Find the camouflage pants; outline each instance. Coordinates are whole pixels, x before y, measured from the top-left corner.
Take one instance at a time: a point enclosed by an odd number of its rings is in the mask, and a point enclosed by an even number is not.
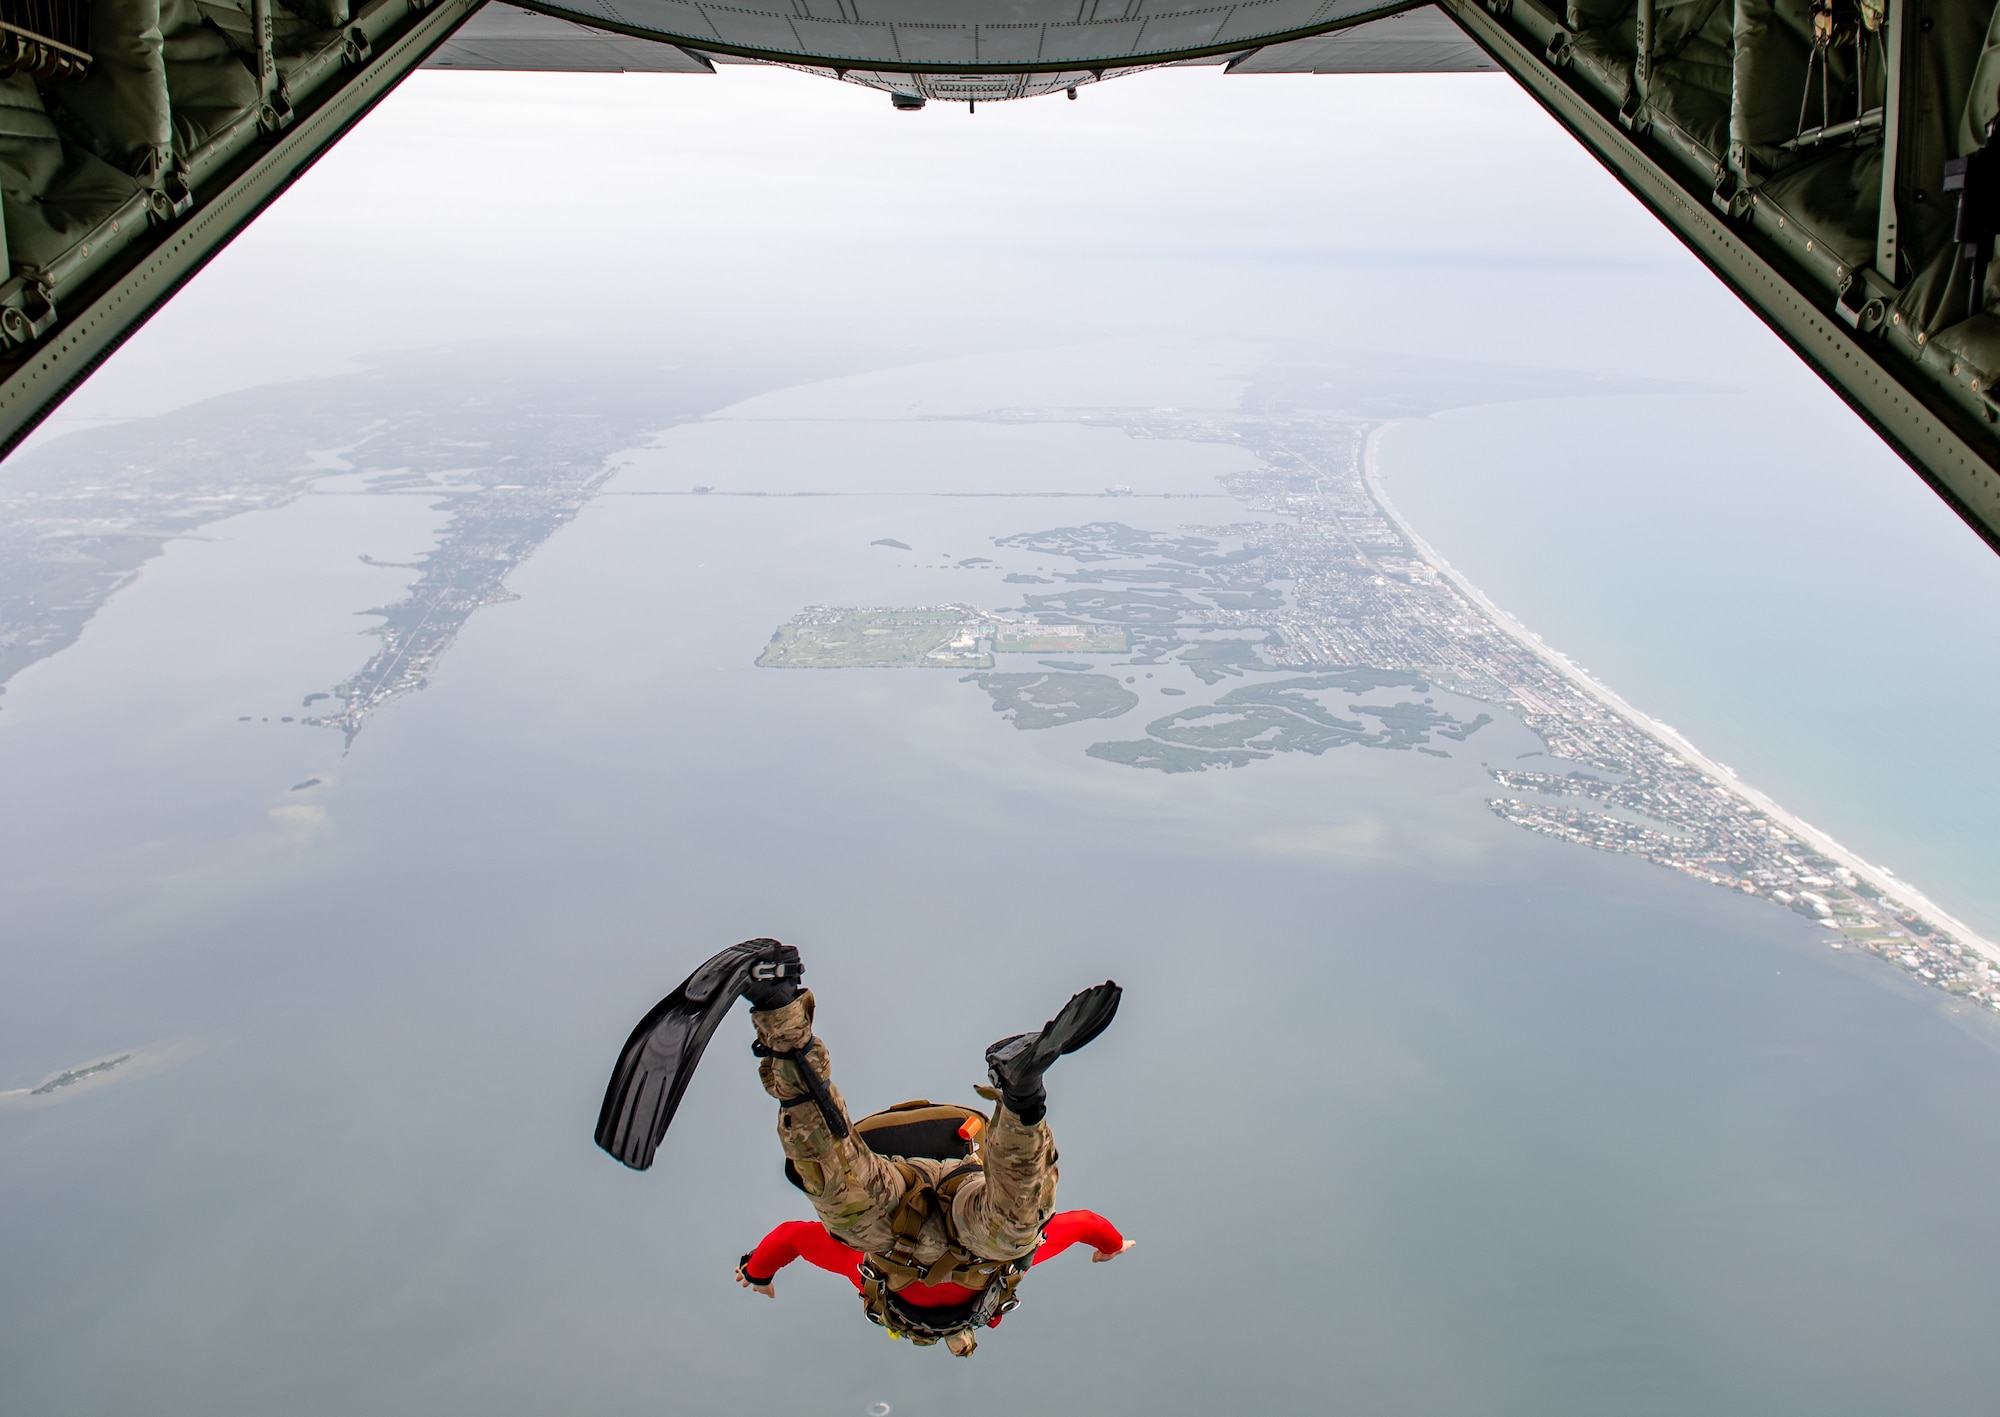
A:
[[[894,1243],[891,1220],[907,1189],[899,1171],[852,1134],[836,1141],[791,1061],[766,1057],[759,1066],[763,1086],[780,1104],[778,1132],[783,1151],[796,1168],[820,1220],[836,1238],[865,1253],[882,1253]],[[1007,1261],[1032,1253],[1053,1210],[1058,1177],[1055,1148],[1046,1121],[1025,1125],[1001,1103],[995,1103],[993,1120],[980,1139],[983,1172],[962,1184],[952,1201],[952,1220],[962,1247],[985,1260]],[[804,990],[791,1005],[751,1015],[761,1044],[775,1051],[792,1051],[811,1042],[807,1062],[828,1087],[843,1116],[848,1116],[842,1095],[832,1086],[826,1045],[813,1034],[814,996]],[[948,1248],[942,1219],[929,1217],[914,1249],[919,1265],[933,1264]],[[957,1163],[903,1157],[903,1162],[932,1182]]]

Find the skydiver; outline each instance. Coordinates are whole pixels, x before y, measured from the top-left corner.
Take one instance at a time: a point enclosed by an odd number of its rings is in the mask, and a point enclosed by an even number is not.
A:
[[[1029,1266],[1080,1239],[1093,1245],[1097,1261],[1110,1260],[1133,1243],[1088,1211],[1054,1216],[1058,1158],[1047,1123],[1043,1075],[1056,1058],[1090,1043],[1114,1018],[1122,991],[1109,981],[1078,993],[1040,1030],[999,1040],[985,1051],[990,1085],[976,1090],[994,1104],[991,1118],[971,1107],[910,1102],[852,1123],[830,1076],[827,1048],[813,1032],[814,997],[800,986],[802,967],[795,947],[757,938],[717,954],[641,1021],[622,1051],[599,1116],[597,1143],[636,1170],[649,1166],[706,1043],[739,993],[750,1000],[761,1082],[779,1104],[778,1132],[789,1178],[811,1198],[827,1239],[856,1253],[852,1270],[870,1320],[921,1347],[943,1342],[956,1357],[971,1355],[979,1328],[992,1326],[1016,1304],[1015,1291]],[[738,1264],[738,1281],[769,1294],[775,1269],[744,1269],[759,1257],[755,1251]],[[844,1272],[848,1262],[828,1252]]]
[[[1013,1303],[1020,1278],[1036,1260],[1065,1247],[1044,1234],[1054,1217],[1058,1159],[1047,1123],[1043,1074],[1058,1056],[1081,1047],[1111,1023],[1122,991],[1111,981],[1078,994],[1040,1031],[1001,1039],[985,1051],[991,1085],[978,1091],[996,1105],[990,1120],[972,1108],[904,1103],[835,1135],[832,1116],[847,1117],[844,1102],[830,1081],[828,1050],[813,1030],[814,996],[801,988],[798,950],[774,941],[756,941],[770,977],[747,985],[764,1089],[779,1102],[778,1131],[790,1178],[809,1196],[829,1238],[858,1253],[854,1275],[870,1320],[923,1346],[942,1340],[956,1357],[972,1353],[977,1329],[992,1326]],[[1107,1227],[1091,1241],[1106,1260],[1127,1247],[1123,1237]],[[771,1273],[738,1266],[738,1278],[751,1288],[770,1288]],[[803,1063],[832,1100],[834,1112],[823,1111],[801,1067]]]
[[[818,1268],[845,1277],[866,1300],[867,1284],[862,1271],[866,1256],[833,1237],[821,1221],[785,1221],[768,1233],[752,1252],[743,1255],[732,1273],[740,1286],[767,1297],[776,1297],[775,1280],[777,1273],[799,1258]],[[1105,1263],[1134,1246],[1108,1219],[1091,1211],[1056,1212],[1043,1228],[1041,1241],[1032,1254],[1031,1265],[1039,1265],[1079,1243],[1092,1248],[1091,1263]],[[915,1304],[932,1311],[972,1301],[977,1292],[952,1285],[927,1286],[918,1281],[895,1297],[899,1305]],[[971,1348],[969,1331],[964,1339],[953,1333],[944,1340],[949,1351],[965,1356]],[[988,1328],[999,1326],[1003,1315],[996,1313],[987,1323]]]

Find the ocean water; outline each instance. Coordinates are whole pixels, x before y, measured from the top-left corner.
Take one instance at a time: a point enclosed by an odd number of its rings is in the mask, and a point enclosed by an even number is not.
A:
[[[1514,614],[1648,712],[1664,719],[1804,818],[1915,883],[1990,938],[2000,936],[2000,763],[1978,728],[2000,711],[2000,559],[1822,387],[1743,393],[1712,389],[1644,397],[1550,400],[1458,410],[1403,424],[1384,436],[1381,461],[1391,494],[1439,551]]]
[[[171,1040],[177,1062],[0,1119],[0,1408],[24,1412],[526,1414],[655,1405],[681,1412],[1158,1413],[1315,1409],[1407,1414],[1958,1413],[1980,1407],[1999,1247],[1975,1206],[1999,1172],[2000,1032],[1783,912],[1657,869],[1521,833],[1483,809],[1484,757],[1529,742],[1518,722],[1495,723],[1444,759],[1350,749],[1171,777],[1085,757],[1194,677],[1156,668],[1130,718],[1020,732],[953,671],[753,669],[771,630],[806,604],[1004,603],[999,572],[953,568],[1000,536],[1105,517],[1153,530],[1241,517],[1230,502],[1036,493],[1205,492],[1240,453],[1077,428],[828,419],[814,390],[662,436],[511,579],[520,598],[474,616],[429,689],[378,714],[344,758],[333,735],[260,721],[290,690],[319,688],[367,648],[337,617],[383,599],[381,582],[334,584],[359,552],[422,544],[421,502],[310,498],[151,569],[74,648],[16,682],[0,737],[0,905],[17,922],[0,965],[0,1083],[16,1087],[105,1052]],[[810,1213],[786,1184],[740,1016],[720,1032],[653,1171],[627,1173],[589,1142],[605,1074],[631,1022],[713,948],[759,933],[800,943],[839,1081],[856,1107],[971,1095],[986,1042],[1040,1023],[1073,989],[1111,975],[1129,991],[1117,1025],[1049,1075],[1065,1206],[1101,1210],[1139,1243],[1109,1266],[1072,1252],[1031,1275],[1021,1306],[968,1363],[885,1339],[839,1279],[798,1266],[780,1275],[776,1303],[738,1290],[728,1270],[773,1223]],[[254,606],[278,601],[324,631],[320,650],[252,672],[227,649]],[[162,658],[136,648],[182,632],[212,650]]]

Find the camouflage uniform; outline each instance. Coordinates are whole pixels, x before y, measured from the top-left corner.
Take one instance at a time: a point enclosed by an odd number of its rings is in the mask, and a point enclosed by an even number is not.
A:
[[[866,1254],[881,1254],[895,1242],[890,1224],[907,1188],[897,1167],[874,1153],[854,1134],[836,1141],[790,1060],[765,1057],[759,1066],[763,1086],[780,1104],[778,1131],[784,1154],[792,1161],[822,1223],[835,1237]],[[981,1134],[980,1159],[985,1169],[959,1186],[950,1207],[959,1244],[976,1257],[1004,1262],[1031,1255],[1054,1208],[1058,1176],[1056,1152],[1046,1120],[1027,1125],[996,1101],[992,1122]],[[814,999],[809,989],[780,1009],[750,1014],[762,1046],[775,1052],[789,1052],[811,1043],[807,1059],[846,1117],[845,1102],[830,1080],[828,1052],[812,1030]],[[927,1217],[914,1251],[917,1264],[929,1267],[946,1258],[950,1247],[941,1217]],[[931,1183],[961,1163],[899,1157]]]

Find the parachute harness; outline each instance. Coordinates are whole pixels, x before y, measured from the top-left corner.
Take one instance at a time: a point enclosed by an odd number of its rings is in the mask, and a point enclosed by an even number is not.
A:
[[[924,1347],[952,1334],[982,1328],[1019,1305],[1015,1290],[1032,1263],[1033,1250],[1013,1260],[991,1260],[972,1254],[960,1241],[952,1215],[952,1202],[960,1187],[984,1169],[977,1161],[966,1161],[931,1184],[918,1169],[900,1161],[892,1161],[905,1183],[905,1193],[890,1221],[895,1239],[886,1251],[865,1255],[860,1268],[863,1304],[870,1321],[886,1329],[892,1338],[905,1338]],[[950,1284],[979,1291],[969,1303],[932,1310],[896,1301],[896,1293],[918,1282],[928,1285]],[[926,1221],[934,1215],[946,1233],[944,1253],[928,1267],[917,1264],[915,1250]]]

